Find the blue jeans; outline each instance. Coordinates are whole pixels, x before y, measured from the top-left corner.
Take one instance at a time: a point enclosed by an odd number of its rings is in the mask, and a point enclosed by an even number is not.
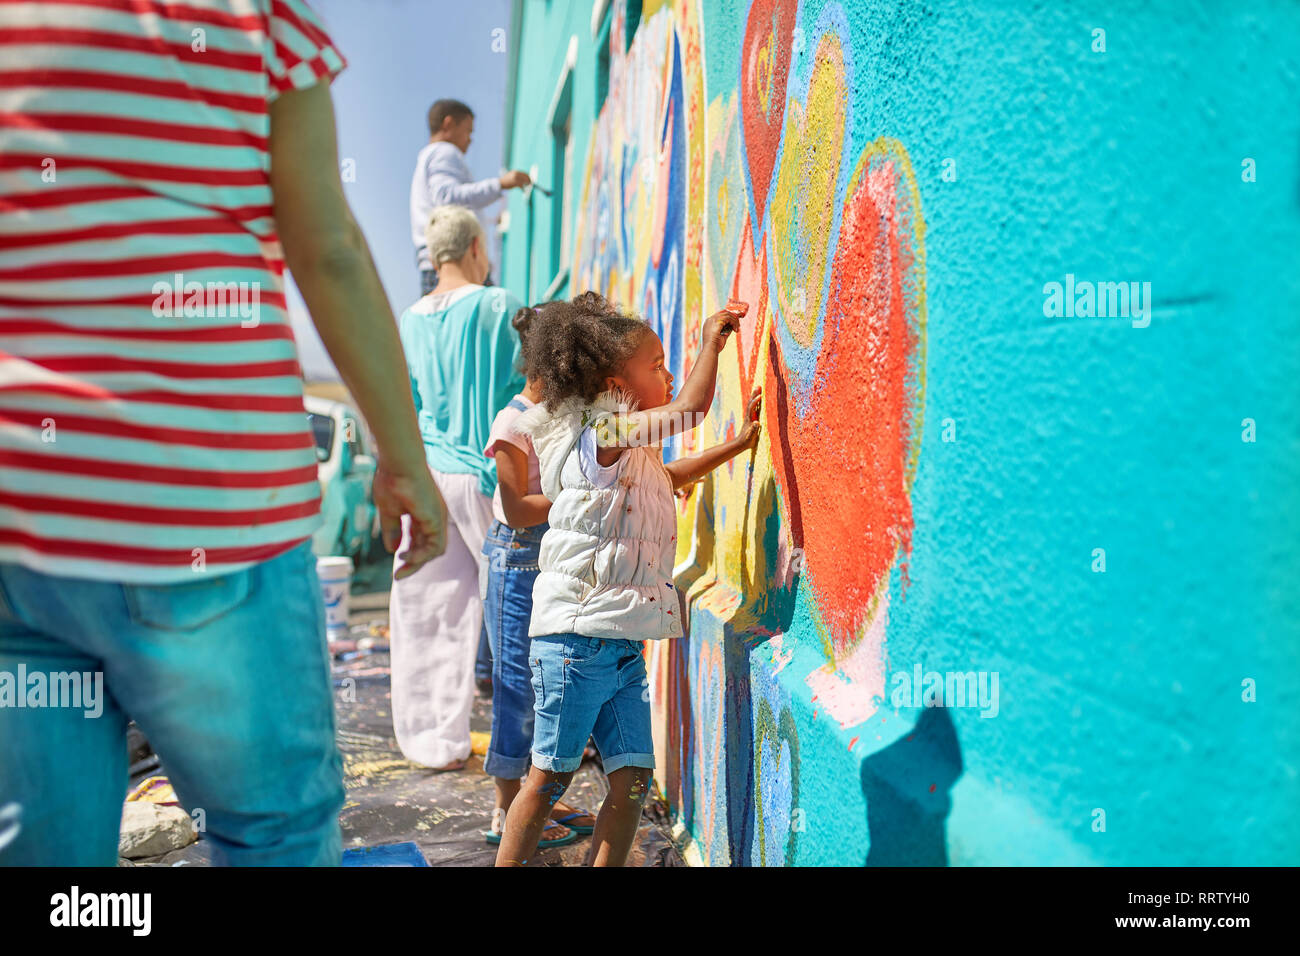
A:
[[[535,702],[533,764],[545,771],[568,772],[579,768],[588,736],[594,740],[606,773],[628,766],[654,769],[654,760],[649,687],[641,640],[589,637],[570,632],[533,637],[530,646],[530,663]]]
[[[496,520],[490,529],[482,550],[489,562],[488,583],[484,606],[484,619],[492,649],[493,703],[491,741],[484,763],[484,773],[501,778],[518,779],[528,770],[533,735],[534,703],[529,665],[529,628],[532,606],[532,589],[539,572],[538,561],[541,539],[548,526],[544,523],[517,531]]]
[[[216,862],[238,865],[339,865],[341,858],[342,761],[336,746],[332,685],[315,559],[308,540],[279,556],[239,572],[179,584],[151,586],[55,577],[14,564],[0,564],[0,674],[70,672],[99,674],[98,716],[86,708],[0,706],[0,822],[6,805],[18,804],[18,831],[0,824],[0,864],[116,866],[120,820],[127,783],[126,723],[134,718],[159,754],[179,800],[212,846]]]

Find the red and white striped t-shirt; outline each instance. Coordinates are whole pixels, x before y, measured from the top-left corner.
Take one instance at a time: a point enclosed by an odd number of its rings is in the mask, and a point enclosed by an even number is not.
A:
[[[196,570],[221,574],[273,557],[309,537],[320,522],[315,445],[304,413],[302,376],[285,308],[283,268],[269,185],[269,104],[280,92],[327,82],[345,65],[304,0],[0,0],[0,559],[57,575],[147,583],[194,580]]]

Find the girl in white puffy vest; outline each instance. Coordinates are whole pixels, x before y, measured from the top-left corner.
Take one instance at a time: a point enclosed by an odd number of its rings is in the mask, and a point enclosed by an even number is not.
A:
[[[660,338],[643,320],[621,314],[602,297],[590,292],[539,307],[525,344],[525,362],[540,378],[542,402],[516,419],[515,429],[530,435],[539,461],[542,493],[553,502],[541,546],[529,633],[535,716],[531,769],[508,813],[496,865],[523,865],[533,854],[553,805],[562,796],[581,761],[588,736],[594,739],[609,781],[609,792],[598,815],[586,862],[590,865],[623,865],[632,846],[654,763],[643,641],[681,637],[683,630],[673,577],[676,519],[674,493],[758,442],[758,390],[750,398],[744,427],[734,439],[664,465],[661,445],[666,437],[698,426],[712,403],[719,355],[748,307],[738,302],[705,320],[700,353],[675,401]]]

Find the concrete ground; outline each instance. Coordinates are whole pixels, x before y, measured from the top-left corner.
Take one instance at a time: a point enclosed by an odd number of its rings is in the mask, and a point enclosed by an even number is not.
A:
[[[353,640],[371,636],[377,646],[369,652],[334,655],[335,692],[339,747],[344,759],[346,799],[340,818],[345,849],[413,841],[431,866],[491,866],[497,847],[487,844],[482,834],[488,827],[494,803],[493,780],[482,772],[482,757],[476,753],[463,771],[437,773],[407,761],[396,746],[391,719],[389,660],[386,652],[390,558],[372,561],[358,569],[350,616]],[[661,802],[648,800],[629,866],[684,866],[669,837],[669,827]],[[563,801],[570,805],[596,813],[608,788],[597,760],[584,761]],[[575,843],[539,852],[529,866],[581,866],[591,838],[582,835]],[[209,845],[202,840],[192,846],[154,858],[135,861],[137,865],[208,865],[211,860]],[[491,701],[476,696],[471,721],[472,731],[485,736],[490,731]],[[165,767],[150,773],[165,774]]]

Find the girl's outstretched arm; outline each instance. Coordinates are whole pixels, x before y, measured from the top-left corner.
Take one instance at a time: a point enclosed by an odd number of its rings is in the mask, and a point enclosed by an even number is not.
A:
[[[757,419],[761,405],[761,390],[755,387],[747,406],[745,423],[738,435],[730,440],[711,447],[697,455],[680,458],[665,465],[673,481],[674,491],[694,482],[710,471],[742,452],[754,448],[758,442],[761,426]]]
[[[713,400],[719,356],[730,334],[739,329],[739,320],[747,311],[747,304],[732,301],[727,307],[705,320],[699,354],[676,399],[665,405],[616,417],[608,427],[596,429],[596,439],[601,448],[625,448],[657,443],[674,434],[690,430],[701,424]]]

